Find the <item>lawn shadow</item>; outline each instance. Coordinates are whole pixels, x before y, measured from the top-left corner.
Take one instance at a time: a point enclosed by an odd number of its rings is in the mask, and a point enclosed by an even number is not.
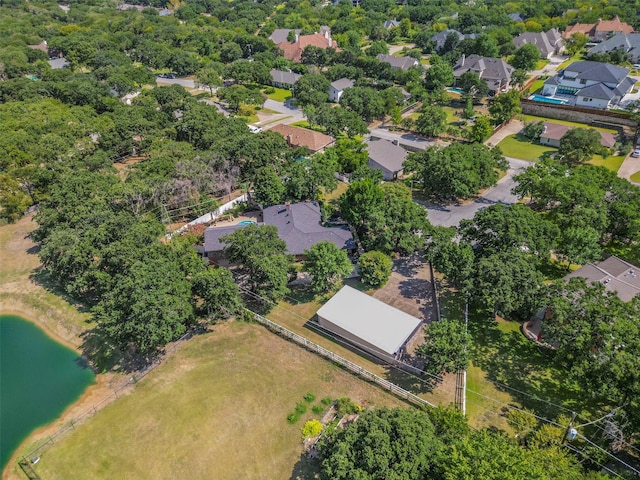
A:
[[[577,384],[568,377],[567,370],[554,361],[547,350],[541,348],[536,344],[526,339],[519,329],[506,331],[501,330],[497,322],[489,318],[486,312],[470,312],[469,331],[472,337],[472,362],[484,371],[487,379],[493,382],[497,389],[508,393],[524,407],[529,408],[549,418],[556,418],[565,408],[580,411],[584,408],[585,399]]]
[[[319,459],[309,458],[306,453],[303,453],[295,464],[289,480],[314,480],[320,478],[321,465]]]
[[[43,288],[50,293],[61,298],[78,310],[80,313],[90,313],[90,307],[77,298],[69,294],[63,290],[46,270],[42,267],[37,267],[29,276],[30,280]],[[89,319],[85,322],[90,323]]]

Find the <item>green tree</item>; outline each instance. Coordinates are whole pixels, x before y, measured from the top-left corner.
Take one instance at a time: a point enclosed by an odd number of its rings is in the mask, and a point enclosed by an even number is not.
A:
[[[471,244],[457,239],[457,232],[455,228],[434,227],[431,237],[426,255],[426,257],[432,264],[436,271],[443,274],[447,281],[462,291],[468,292],[471,276],[475,261],[474,252]]]
[[[302,430],[302,438],[306,439],[307,438],[313,438],[319,436],[323,429],[323,426],[321,422],[315,419],[306,422]]]
[[[425,342],[417,348],[416,353],[420,356],[426,359],[425,370],[434,375],[440,375],[444,373],[454,373],[466,369],[469,359],[468,349],[469,339],[469,335],[466,331],[463,323],[456,320],[449,320],[444,318],[438,321],[433,321],[424,327],[425,337]]]
[[[297,81],[293,88],[293,95],[300,106],[313,105],[318,106],[328,101],[330,82],[323,75],[317,74],[305,74]]]
[[[196,72],[196,79],[198,83],[209,88],[212,97],[214,93],[214,89],[222,85],[222,81],[219,74],[215,69],[210,67],[206,67],[201,69]]]
[[[390,257],[382,252],[376,251],[370,251],[362,254],[358,259],[358,267],[361,279],[362,282],[374,288],[380,288],[386,284],[392,272],[393,263]]]
[[[385,113],[385,102],[379,92],[369,87],[353,87],[344,91],[340,99],[340,105],[347,109],[354,111],[367,123],[371,122],[375,118],[381,118]]]
[[[437,61],[432,64],[430,68],[426,70],[424,84],[428,90],[438,90],[453,85],[455,79],[451,65],[447,62],[443,61]],[[437,58],[436,56],[431,58]]]
[[[461,75],[455,84],[466,94],[475,98],[488,96],[489,88],[485,81],[481,80],[477,73],[469,71]]]
[[[493,128],[490,121],[487,117],[483,116],[479,116],[473,124],[469,133],[469,141],[477,143],[482,143],[490,137],[493,132]]]
[[[521,112],[520,101],[520,94],[518,90],[513,89],[508,92],[498,95],[493,98],[489,107],[489,111],[493,123],[498,125],[508,121]]]
[[[526,123],[522,133],[527,139],[537,142],[544,131],[545,127],[544,122],[540,121],[537,122],[533,121]]]
[[[269,206],[281,203],[284,197],[285,187],[282,180],[275,170],[273,166],[265,166],[256,171],[254,179],[254,198],[257,203],[264,206]]]
[[[31,198],[25,193],[16,179],[9,175],[5,175],[0,174],[0,217],[4,218],[11,223],[17,221],[31,204]]]
[[[577,32],[572,35],[569,39],[565,40],[566,47],[568,52],[571,57],[575,55],[584,48],[589,41],[589,37],[583,33]]]
[[[445,447],[435,434],[435,428],[427,413],[414,409],[398,409],[390,410],[386,408],[363,412],[357,421],[350,424],[344,429],[335,431],[330,441],[325,442],[321,447],[322,459],[321,478],[328,480],[342,480],[384,478],[402,480],[422,478],[432,478],[438,470],[438,464]]]
[[[494,185],[498,178],[498,170],[506,170],[507,166],[506,160],[500,155],[498,150],[492,150],[481,144],[464,145],[458,142],[446,147],[431,147],[423,152],[410,155],[405,163],[405,172],[415,172],[416,178],[420,181],[422,188],[427,195],[438,200],[453,200],[459,198],[468,198],[482,188],[486,188]]]
[[[540,53],[536,44],[526,43],[515,51],[510,63],[514,68],[525,71],[530,71],[535,69],[537,62],[540,58]]]
[[[226,245],[224,250],[225,254],[230,261],[239,264],[241,277],[240,284],[247,287],[262,301],[268,305],[272,305],[286,295],[289,291],[287,285],[292,265],[292,258],[286,254],[286,243],[279,238],[277,228],[271,225],[265,226],[250,225],[220,239]]]
[[[317,293],[322,293],[334,288],[341,283],[342,279],[352,271],[353,267],[345,251],[339,248],[333,243],[329,241],[322,241],[312,246],[310,250],[305,250],[305,254],[304,269],[311,275],[311,285],[313,290]]]
[[[193,290],[195,297],[199,300],[196,304],[197,312],[212,321],[234,315],[238,313],[242,305],[238,287],[235,282],[233,277],[228,270],[221,268],[208,268],[194,275],[193,282]]]
[[[572,166],[576,166],[589,160],[595,155],[602,152],[603,148],[601,144],[601,136],[595,129],[573,128],[566,132],[561,139],[558,153],[561,162]]]
[[[423,106],[420,110],[420,114],[415,123],[415,130],[422,134],[429,137],[434,137],[443,132],[446,128],[446,112],[442,108],[434,106]]]

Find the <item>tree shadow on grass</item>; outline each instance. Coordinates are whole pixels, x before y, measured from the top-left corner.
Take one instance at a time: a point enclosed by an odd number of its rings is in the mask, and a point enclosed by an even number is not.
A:
[[[573,410],[581,411],[589,401],[573,380],[569,378],[568,372],[552,359],[551,353],[525,338],[519,329],[506,331],[500,329],[498,323],[490,318],[487,313],[474,311],[470,314],[469,329],[472,339],[472,362],[484,371],[488,380],[492,381],[497,389],[508,393],[523,406],[538,412],[548,418],[556,418],[563,410],[558,405]]]
[[[320,459],[309,458],[304,452],[295,464],[289,480],[315,480],[320,478]]]
[[[64,291],[50,274],[43,268],[40,267],[32,272],[29,277],[31,281],[32,281],[54,295],[61,298],[78,310],[80,313],[89,313],[91,307],[78,298],[71,295]]]

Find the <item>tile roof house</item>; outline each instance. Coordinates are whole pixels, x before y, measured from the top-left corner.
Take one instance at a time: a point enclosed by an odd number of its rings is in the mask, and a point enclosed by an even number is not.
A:
[[[369,141],[367,144],[368,158],[368,163],[369,167],[382,171],[385,180],[392,180],[397,178],[397,176],[402,174],[403,170],[403,165],[408,153],[407,151],[400,147],[397,141],[391,141],[383,139]]]
[[[456,34],[460,40],[467,39],[474,39],[478,36],[475,34],[463,34],[456,30],[451,29],[447,29],[440,32],[432,36],[430,40],[434,43],[434,49],[438,52],[443,48],[446,42],[447,37],[451,34]]]
[[[345,89],[355,86],[355,82],[349,79],[345,78],[340,79],[335,81],[330,84],[329,95],[329,100],[338,104],[342,95]]]
[[[593,264],[587,264],[565,276],[565,279],[576,277],[583,277],[590,283],[601,283],[605,285],[606,290],[614,291],[622,301],[628,302],[635,296],[640,294],[640,277],[638,274],[639,268],[615,256],[612,256],[603,261]]]
[[[317,202],[300,202],[298,203],[271,206],[263,209],[263,225],[272,225],[277,227],[279,236],[286,244],[287,253],[293,255],[303,255],[305,250],[322,241],[330,241],[341,249],[352,250],[356,247],[352,234],[347,226],[340,226],[326,227],[322,225],[321,212]],[[247,224],[238,224],[230,226],[217,226],[206,228],[204,236],[204,252],[208,255],[223,251],[225,244],[219,239],[249,225]]]
[[[556,147],[559,147],[561,138],[570,130],[575,127],[549,122],[544,122],[544,129],[539,139],[540,144]],[[603,147],[612,148],[616,142],[616,136],[609,132],[599,132],[601,138],[600,142]]]
[[[384,54],[378,54],[377,59],[381,62],[390,64],[392,69],[407,70],[412,67],[419,65],[419,61],[413,57],[401,56],[396,56]]]
[[[562,35],[564,39],[569,39],[574,33],[582,33],[589,36],[590,40],[598,42],[607,39],[609,36],[621,33],[626,34],[634,31],[632,26],[626,23],[620,21],[619,17],[615,16],[613,19],[608,21],[599,19],[595,24],[582,24],[578,23],[573,25],[568,25]]]
[[[560,32],[554,28],[546,32],[525,32],[513,39],[513,42],[518,48],[526,44],[532,44],[536,46],[542,58],[549,58],[555,54],[559,54],[564,48],[564,46]]]
[[[632,63],[640,63],[640,33],[630,33],[628,34],[618,34],[602,42],[590,49],[587,53],[588,55],[597,54],[603,54],[610,53],[614,51],[621,50],[630,55]]]
[[[497,58],[485,57],[474,54],[467,56],[463,55],[453,68],[454,77],[458,79],[465,73],[469,71],[476,73],[480,79],[486,81],[490,94],[496,94],[509,87],[512,73],[515,69],[501,59]]]
[[[542,94],[546,96],[566,95],[575,97],[575,105],[605,109],[615,105],[631,90],[634,84],[634,80],[627,76],[630,70],[606,63],[590,61],[581,61],[569,65],[555,76],[545,81]]]
[[[295,84],[300,79],[301,75],[294,73],[290,71],[284,71],[275,69],[271,69],[270,73],[272,81],[271,84],[276,87],[288,89],[292,89]]]
[[[277,44],[278,48],[283,51],[283,56],[287,59],[296,62],[300,62],[301,60],[302,53],[306,47],[313,46],[324,49],[329,48],[333,48],[337,51],[339,51],[337,43],[333,40],[332,40],[330,31],[326,30],[322,33],[315,33],[311,35],[302,35],[296,34],[294,42],[291,42],[286,40]]]
[[[306,147],[313,153],[319,152],[333,143],[335,139],[328,135],[308,129],[282,124],[277,124],[269,130],[275,132],[283,136],[291,147]]]

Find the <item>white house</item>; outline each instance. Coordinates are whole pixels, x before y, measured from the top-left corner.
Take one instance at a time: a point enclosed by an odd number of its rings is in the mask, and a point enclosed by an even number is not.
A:
[[[339,103],[341,97],[344,91],[345,90],[354,86],[355,82],[346,78],[342,78],[335,81],[330,84],[329,95],[329,100],[332,102]]]
[[[571,64],[554,76],[545,81],[542,94],[548,96],[562,95],[575,97],[575,105],[596,108],[606,109],[618,104],[623,97],[631,90],[634,84],[634,80],[627,76],[630,70],[606,63],[587,61],[582,61]]]

